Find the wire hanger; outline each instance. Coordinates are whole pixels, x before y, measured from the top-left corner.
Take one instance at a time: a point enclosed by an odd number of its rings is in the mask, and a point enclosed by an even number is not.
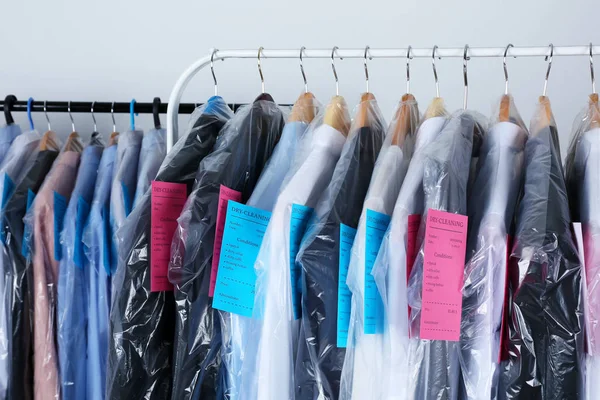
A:
[[[34,129],[34,124],[31,113],[32,104],[34,101],[34,100],[31,96],[28,100],[27,105],[27,116],[30,126],[30,130],[33,131]]]
[[[160,109],[161,101],[159,97],[155,97],[153,100],[153,105],[152,112],[153,116],[154,126],[157,130],[161,129],[161,124],[159,115]],[[216,84],[215,85],[215,91],[216,92]],[[215,92],[215,94],[215,96],[218,95]],[[213,75],[214,77],[214,72]]]
[[[364,50],[364,67],[366,83],[366,92],[362,94],[357,114],[355,119],[355,123],[357,128],[362,128],[370,125],[371,120],[369,112],[371,108],[370,101],[375,100],[375,96],[370,92],[369,87],[369,76],[367,62],[368,58],[373,59],[369,55],[370,46],[367,45]]]
[[[364,53],[364,67],[366,82],[366,93],[370,93],[369,86],[369,76],[367,62],[367,58],[371,59],[372,61],[372,57],[368,57],[368,53],[370,48],[371,47],[367,45],[365,48]]]
[[[14,120],[12,115],[11,113],[13,105],[17,102],[17,97],[11,94],[5,97],[4,104],[4,114],[7,126],[8,125],[14,124]]]
[[[331,53],[331,60],[332,68],[335,80],[336,90],[336,96],[339,96],[339,81],[335,65],[334,57],[336,52],[339,48],[338,46],[334,46]],[[343,57],[339,57],[340,60],[343,60]]]
[[[333,46],[331,53],[331,61],[332,69],[335,80],[336,90],[336,94],[327,105],[323,121],[323,123],[332,127],[347,137],[350,127],[350,116],[349,116],[347,103],[343,97],[339,95],[339,81],[335,65],[335,56],[339,46]],[[338,58],[342,59],[344,58],[340,57]]]
[[[299,58],[300,62],[300,68],[304,83],[304,87],[305,93],[308,93],[308,89],[307,80],[303,65],[303,52],[305,51],[306,47],[304,46],[302,46],[300,50]]]
[[[264,48],[261,46],[258,50],[257,61],[259,73],[261,81],[261,86],[262,94],[265,94],[265,85],[264,78],[261,65],[261,54]]]
[[[307,80],[303,65],[303,53],[306,47],[302,46],[299,54],[300,68],[304,84],[304,92],[298,98],[294,104],[288,120],[290,122],[301,121],[309,123],[314,119],[315,113],[314,95],[310,92],[308,90]]]
[[[215,53],[219,51],[219,50],[215,48],[212,53],[211,55],[210,64],[211,71],[214,83],[214,96],[218,96],[218,86],[216,76],[214,70],[214,57]],[[155,120],[155,126],[156,124],[156,118]],[[264,92],[264,87],[263,89],[263,94]]]
[[[427,109],[425,113],[424,118],[425,119],[447,115],[443,100],[440,96],[439,83],[436,64],[436,52],[438,50],[438,46],[434,44],[432,51],[432,68],[434,77],[436,92],[436,96],[431,103]],[[437,59],[442,59],[438,55]]]
[[[44,151],[50,149],[57,151],[59,150],[55,133],[51,130],[51,124],[47,112],[47,101],[44,101],[44,105],[43,109],[48,126],[48,129],[43,136],[40,142],[40,150]]]
[[[553,57],[553,53],[554,47],[552,43],[549,44],[550,50],[550,54],[545,57],[545,61],[548,61],[548,65],[544,83],[543,94],[541,96],[546,97],[548,81],[551,69]]]
[[[413,58],[412,53],[412,46],[409,45],[407,50],[406,71],[406,93],[409,94],[410,92],[410,62]]]
[[[93,122],[93,134],[98,132],[97,129],[97,124],[96,119],[94,113],[94,108],[95,102],[92,102],[90,111]]]
[[[437,52],[438,46],[434,45],[432,52],[432,65],[435,82],[436,92],[436,98],[439,98],[440,96],[439,84],[437,70],[435,60],[436,50]],[[441,56],[437,58],[441,59]]]
[[[509,80],[506,59],[509,49],[514,46],[509,43],[506,47],[504,52],[503,59],[503,67],[505,82],[505,87],[504,94],[501,99],[500,104],[499,117],[499,121],[506,122],[510,120],[510,113],[511,99],[508,93]]]
[[[515,47],[510,42],[505,49],[503,57],[503,68],[505,79],[505,90],[504,94],[508,96],[509,79],[508,75],[506,59],[507,55],[508,52],[511,47]],[[513,57],[516,58],[516,56]]]
[[[593,60],[593,45],[590,41],[589,50],[590,71],[592,87],[592,94],[597,94],[596,90],[595,79],[594,67]]]
[[[68,114],[71,121],[72,127],[72,132],[76,132],[74,121],[74,120],[71,113],[71,103],[69,100],[68,105]]]
[[[467,43],[464,48],[463,59],[463,70],[464,88],[463,109],[465,110],[467,109],[468,95],[468,86],[467,65],[467,61],[471,60],[468,56],[469,45]]]
[[[51,126],[51,125],[47,112],[47,101],[44,101],[44,105],[43,109],[48,126],[48,131],[52,131]]]

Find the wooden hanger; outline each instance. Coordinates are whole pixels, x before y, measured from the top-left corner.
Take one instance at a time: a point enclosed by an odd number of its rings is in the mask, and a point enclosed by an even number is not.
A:
[[[118,141],[119,133],[115,131],[111,133],[108,146],[110,146],[109,147],[118,143]]]
[[[540,107],[538,108],[536,116],[535,123],[532,127],[531,132],[534,135],[553,124],[553,114],[552,112],[549,98],[543,95],[538,98]]]
[[[399,107],[394,118],[397,122],[393,133],[392,140],[392,145],[402,146],[408,134],[411,132],[413,120],[412,119],[412,104],[407,103],[411,101],[416,101],[413,95],[409,93],[403,95],[401,100],[403,104]]]
[[[344,98],[341,96],[335,95],[326,108],[323,122],[337,130],[347,137],[350,129],[350,118],[347,104]]]
[[[59,151],[60,149],[59,145],[57,143],[56,135],[53,131],[49,130],[43,135],[43,136],[40,142],[40,151],[44,151],[48,150]]]
[[[299,122],[311,123],[315,116],[315,105],[314,107],[315,96],[311,92],[307,92],[300,95],[295,103],[293,107],[290,115],[288,119],[289,122]]]
[[[500,104],[499,119],[500,122],[508,122],[510,119],[510,111],[511,99],[509,95],[506,94],[502,96]]]
[[[83,149],[83,147],[81,143],[79,134],[76,132],[72,132],[69,136],[65,145],[64,150],[67,151],[81,152]]]
[[[371,101],[375,100],[375,96],[370,92],[366,92],[361,95],[360,102],[355,121],[355,126],[358,128],[362,128],[370,125],[369,111],[371,107]]]
[[[600,114],[599,97],[597,93],[594,93],[589,96],[590,118],[590,129],[600,128]]]
[[[438,117],[447,115],[447,112],[445,108],[443,98],[439,97],[435,97],[427,109],[425,113],[424,120],[435,117]]]

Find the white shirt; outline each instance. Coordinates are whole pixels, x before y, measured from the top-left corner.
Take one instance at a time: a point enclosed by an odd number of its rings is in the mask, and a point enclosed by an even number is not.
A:
[[[293,399],[294,394],[293,373],[293,341],[298,329],[298,320],[293,319],[290,268],[290,218],[293,204],[314,207],[320,195],[328,185],[345,142],[344,135],[330,126],[323,124],[313,132],[311,148],[304,161],[288,182],[276,203],[255,266],[257,277],[255,305],[255,315],[262,315],[261,327],[257,337],[249,341],[247,351],[251,354],[256,347],[256,365],[245,372],[248,378],[244,392],[251,394],[248,399],[275,400]]]

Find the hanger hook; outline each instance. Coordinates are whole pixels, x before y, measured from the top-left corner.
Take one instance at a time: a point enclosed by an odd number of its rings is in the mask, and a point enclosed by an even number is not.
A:
[[[68,112],[72,125],[72,132],[76,132],[75,127],[74,120],[71,113],[71,101],[69,101],[68,104]]]
[[[596,94],[595,78],[593,60],[593,46],[591,41],[589,47],[590,65],[590,69],[592,85],[592,94]]]
[[[331,53],[331,58],[332,68],[335,80],[336,86],[336,96],[339,96],[339,82],[338,77],[335,66],[334,57],[336,52],[339,48],[338,46],[334,46]],[[341,61],[344,58],[340,57],[339,57]]]
[[[261,65],[261,54],[264,48],[264,47],[261,46],[258,50],[258,54],[257,58],[258,68],[261,80],[261,87],[263,95],[265,93],[265,89],[264,78]]]
[[[437,45],[434,45],[432,52],[432,65],[435,82],[436,90],[436,97],[438,98],[440,97],[439,84],[436,66],[435,62],[436,54],[438,47]],[[439,60],[442,57],[438,57]]]
[[[7,126],[8,125],[14,124],[14,119],[11,113],[13,105],[17,102],[17,97],[11,94],[7,96],[6,97],[4,101],[4,114]]]
[[[131,131],[135,131],[135,116],[138,115],[135,111],[136,100],[134,99],[132,99],[130,103],[130,127]]]
[[[367,62],[367,58],[372,59],[372,57],[370,56],[368,56],[368,51],[369,53],[370,46],[367,45],[365,48],[364,53],[364,66],[366,81],[366,92],[369,93],[369,76]]]
[[[28,100],[27,105],[27,115],[30,126],[30,130],[34,131],[34,124],[31,113],[34,100],[31,96]]]
[[[543,91],[543,95],[545,98],[547,91],[547,86],[551,68],[553,57],[553,53],[554,47],[552,43],[549,44],[550,50],[550,54],[545,57],[545,61],[548,61],[548,66],[545,78],[544,86]]]
[[[213,64],[215,53],[219,51],[219,50],[215,48],[212,52],[210,62],[210,66],[213,79],[214,83],[214,95],[217,96],[218,94],[218,86],[216,76],[214,70],[214,64]]]
[[[44,101],[44,107],[43,109],[48,126],[48,131],[51,131],[51,125],[47,112],[47,101]]]
[[[111,107],[111,116],[113,124],[113,132],[116,132],[116,125],[114,113],[114,108],[115,102],[112,102]]]
[[[508,75],[506,59],[507,55],[508,52],[511,47],[515,47],[513,46],[514,45],[509,43],[505,49],[503,57],[503,67],[505,79],[505,95],[508,95],[508,91],[509,79]]]
[[[304,82],[305,93],[308,93],[307,79],[305,73],[303,66],[303,52],[305,51],[306,47],[304,46],[302,46],[300,50],[300,56],[299,54],[300,63],[300,67],[302,75]]]
[[[467,67],[467,63],[470,59],[469,55],[468,57],[469,46],[467,43],[464,48],[463,59],[463,72],[464,86],[464,90],[463,109],[467,110],[468,92],[468,82]]]
[[[407,49],[406,71],[406,80],[407,78],[406,87],[406,92],[410,94],[410,62],[413,58],[412,51],[412,46],[409,45]]]
[[[95,100],[91,105],[91,115],[93,120],[93,124],[94,130],[93,128],[93,133],[96,133],[97,131],[97,124],[96,119],[94,114],[94,110]]]

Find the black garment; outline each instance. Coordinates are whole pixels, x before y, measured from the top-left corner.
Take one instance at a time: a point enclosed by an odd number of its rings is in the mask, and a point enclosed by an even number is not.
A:
[[[29,261],[22,254],[24,227],[23,219],[27,210],[28,198],[32,201],[32,195],[37,193],[58,154],[58,150],[42,150],[38,154],[34,163],[7,203],[2,229],[4,230],[6,241],[5,251],[7,252],[9,263],[5,267],[11,268],[10,275],[12,281],[6,281],[7,287],[11,287],[11,301],[12,329],[10,342],[12,363],[10,370],[8,399],[19,399],[28,400],[33,399],[33,358],[32,335],[33,323],[31,291],[33,287],[32,271],[29,265]]]
[[[107,378],[107,399],[148,400],[164,400],[170,397],[172,376],[171,367],[175,307],[172,292],[150,292],[150,265],[151,194],[149,189],[127,220],[120,235],[119,265],[115,279],[115,294],[110,315],[110,327]],[[220,130],[232,114],[221,98],[210,101],[194,122],[187,136],[179,142],[167,156],[156,177],[157,181],[186,184],[190,194],[198,166],[203,158],[210,153]]]
[[[583,316],[583,305],[581,267],[570,226],[569,206],[567,197],[556,128],[551,126],[543,129],[530,138],[525,148],[525,185],[517,216],[517,229],[515,246],[512,256],[518,260],[517,271],[519,281],[513,291],[509,327],[510,340],[509,361],[502,377],[499,399],[540,399],[549,400],[578,399],[583,396]]]
[[[341,223],[356,229],[358,224],[376,160],[384,140],[385,130],[380,123],[373,126],[361,127],[351,143],[347,143],[333,174],[332,182],[319,201],[315,210],[317,217],[307,228],[297,260],[301,270],[302,314],[295,373],[295,391],[297,400],[338,399],[342,369],[345,356],[345,348],[337,348],[337,325],[340,229]]]
[[[179,220],[179,226],[173,240],[169,278],[176,288],[175,297],[177,312],[175,337],[177,338],[174,356],[174,367],[172,399],[181,400],[209,400],[222,398],[225,373],[222,369],[220,356],[221,342],[221,330],[218,312],[212,308],[212,300],[209,296],[209,290],[219,195],[221,185],[239,192],[244,203],[250,196],[264,167],[280,137],[284,124],[282,113],[269,95],[262,95],[251,105],[240,110],[223,130],[213,153],[200,164],[193,191]]]
[[[472,114],[461,111],[450,119],[436,139],[426,150],[423,184],[425,196],[425,210],[433,209],[465,215],[467,211],[467,190],[472,157],[479,157],[479,147],[482,141],[483,129]],[[460,372],[458,355],[459,347],[458,342],[435,340],[421,340],[411,349],[411,368],[415,368],[415,381],[411,387],[414,392],[408,397],[425,400],[453,400],[457,398]],[[421,308],[421,298],[424,267],[424,243],[421,243],[419,252],[414,262],[409,281],[408,291],[409,305],[412,311],[411,320],[412,325],[411,330],[418,333]],[[426,214],[422,219],[422,225],[427,222]],[[419,231],[424,232],[423,226]]]

